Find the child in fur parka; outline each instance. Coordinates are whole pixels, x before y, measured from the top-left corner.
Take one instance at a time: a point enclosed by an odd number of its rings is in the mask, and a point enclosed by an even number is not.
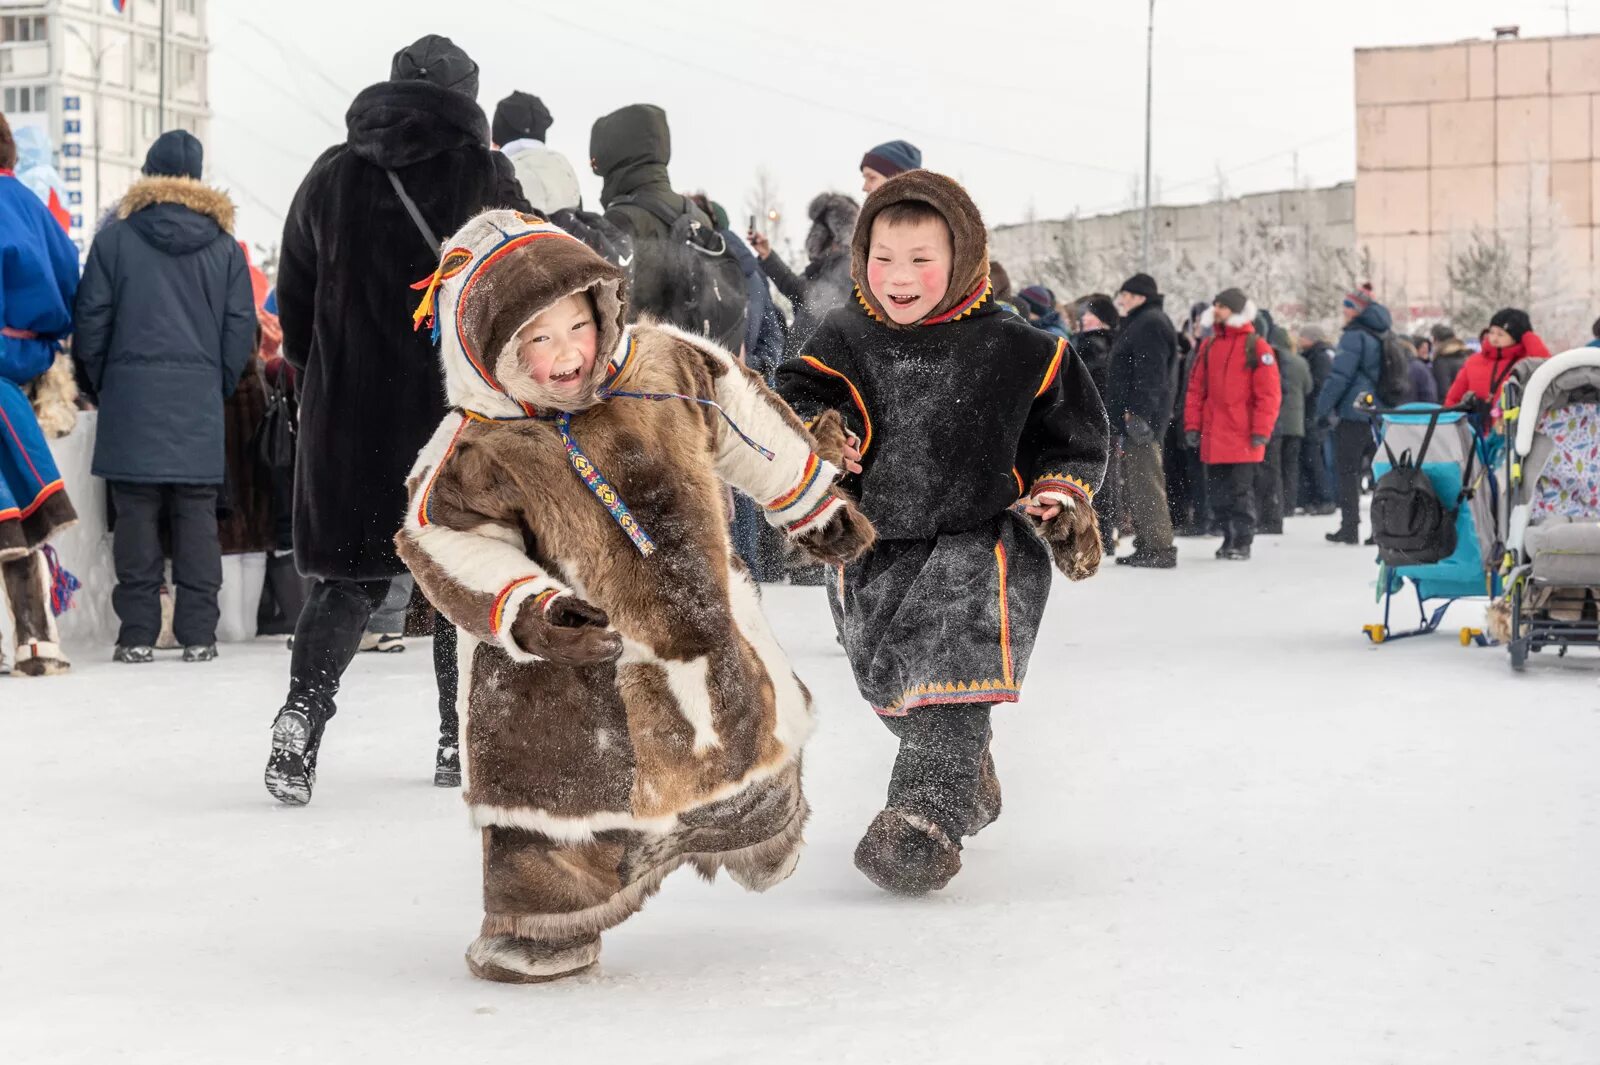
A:
[[[989,747],[991,706],[1017,700],[1051,582],[1050,553],[1069,579],[1083,579],[1098,569],[1102,543],[1091,500],[1105,473],[1109,439],[1106,414],[1088,371],[1066,339],[1043,332],[1000,310],[992,297],[984,224],[966,191],[947,177],[919,169],[893,177],[873,191],[862,210],[852,243],[857,304],[832,312],[778,378],[779,391],[855,476],[847,482],[881,537],[871,554],[840,569],[834,613],[861,692],[901,742],[883,809],[856,850],[856,865],[886,890],[911,894],[942,888],[960,869],[960,842],[998,817],[1001,796]]]
[[[416,462],[398,550],[430,601],[458,626],[466,800],[483,835],[485,918],[466,958],[476,976],[527,983],[567,975],[597,960],[601,933],[635,912],[674,868],[688,861],[710,878],[721,867],[746,888],[762,891],[788,877],[798,858],[807,807],[800,787],[799,752],[812,727],[810,701],[764,621],[754,587],[730,548],[724,481],[766,504],[768,519],[822,562],[843,563],[869,547],[873,528],[834,486],[840,470],[820,457],[800,421],[728,352],[669,327],[641,324],[625,330],[621,272],[555,226],[507,210],[482,213],[449,240],[424,304],[435,300],[450,412]]]

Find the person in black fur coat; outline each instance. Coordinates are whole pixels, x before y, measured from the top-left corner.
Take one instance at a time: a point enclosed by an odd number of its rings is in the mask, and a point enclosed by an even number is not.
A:
[[[334,698],[372,610],[384,600],[391,579],[405,572],[392,540],[404,517],[409,469],[445,413],[445,397],[432,335],[414,324],[415,282],[434,274],[442,251],[434,242],[485,209],[503,207],[530,212],[509,159],[490,149],[488,120],[476,101],[478,66],[447,38],[428,35],[395,55],[390,78],[359,93],[347,113],[348,140],[327,150],[314,164],[291,203],[283,238],[277,290],[285,356],[298,373],[300,432],[294,495],[294,547],[299,571],[316,579],[297,625],[288,698],[275,721],[267,788],[280,802],[308,802],[323,728],[335,711]],[[454,713],[454,627],[441,624],[436,645],[442,715]],[[413,220],[393,182],[396,178],[415,204],[430,235]],[[440,766],[457,757],[454,736],[441,734]]]
[[[991,705],[1017,701],[1051,582],[1050,557],[1074,581],[1097,571],[1103,546],[1091,501],[1104,475],[1109,439],[1106,413],[1088,371],[1065,338],[1050,336],[1001,311],[991,296],[985,227],[976,207],[960,184],[930,171],[911,171],[886,181],[867,198],[851,245],[856,302],[829,313],[797,358],[779,368],[778,391],[813,429],[823,453],[838,457],[854,475],[843,483],[878,528],[880,541],[868,555],[838,571],[834,614],[861,693],[901,741],[885,809],[873,821],[856,852],[856,865],[881,888],[911,895],[941,888],[960,870],[960,840],[990,823],[999,813],[1000,790],[989,748]]]

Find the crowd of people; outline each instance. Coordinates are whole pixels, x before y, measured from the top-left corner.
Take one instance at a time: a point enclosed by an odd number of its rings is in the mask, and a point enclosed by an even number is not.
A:
[[[226,194],[203,183],[203,147],[182,130],[160,135],[137,181],[98,225],[84,266],[46,201],[14,177],[15,143],[0,123],[0,218],[7,249],[0,356],[0,556],[24,675],[67,669],[55,624],[73,583],[46,546],[75,516],[48,450],[38,381],[61,374],[99,414],[93,473],[106,482],[114,524],[116,663],[149,664],[167,629],[188,663],[216,659],[225,552],[264,552],[257,633],[291,633],[288,690],[274,718],[264,784],[280,803],[307,804],[343,677],[356,652],[400,649],[406,632],[431,633],[440,727],[434,782],[461,785],[463,739],[472,755],[467,797],[485,837],[486,919],[468,962],[488,979],[546,979],[593,963],[600,931],[633,913],[671,868],[686,859],[762,890],[792,870],[806,811],[797,767],[811,706],[763,621],[751,579],[826,583],[839,637],[862,694],[900,741],[887,801],[858,846],[855,863],[876,884],[902,894],[938,890],[961,869],[961,843],[1000,814],[990,709],[1017,700],[1055,567],[1072,580],[1092,576],[1105,556],[1128,568],[1175,568],[1181,537],[1221,537],[1217,558],[1238,561],[1294,514],[1340,515],[1329,541],[1355,544],[1377,410],[1411,401],[1491,404],[1512,365],[1549,354],[1522,310],[1499,312],[1474,344],[1443,325],[1403,338],[1369,286],[1348,293],[1336,342],[1311,321],[1289,330],[1235,286],[1173,318],[1160,282],[1145,272],[1063,304],[1042,280],[1020,286],[990,257],[978,205],[904,140],[870,147],[858,163],[865,199],[824,191],[809,203],[804,265],[789,265],[761,231],[736,232],[714,198],[674,188],[668,116],[654,105],[629,105],[592,123],[589,163],[603,183],[598,206],[584,204],[573,164],[544,143],[555,117],[537,96],[515,91],[487,116],[477,103],[479,67],[449,39],[428,35],[395,54],[389,75],[351,102],[347,138],[316,160],[289,208],[274,287],[248,261]]]

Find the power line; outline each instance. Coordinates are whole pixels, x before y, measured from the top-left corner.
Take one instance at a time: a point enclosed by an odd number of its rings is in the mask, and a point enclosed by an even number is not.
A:
[[[327,74],[325,70],[317,60],[302,48],[292,42],[282,40],[249,19],[241,16],[238,20],[241,24],[269,42],[287,59],[286,49],[292,49],[310,68],[312,73],[345,97],[355,97],[356,91],[344,86]]]
[[[1124,177],[1132,176],[1133,171],[1121,170],[977,140],[935,130],[910,126],[897,119],[865,112],[856,108],[833,104],[782,88],[751,80],[715,67],[706,67],[670,53],[588,27],[544,9],[541,18],[703,74],[708,74],[748,88],[785,98],[819,109],[899,128],[918,136],[1069,168]],[[503,0],[503,6],[520,17],[526,17],[526,8]]]

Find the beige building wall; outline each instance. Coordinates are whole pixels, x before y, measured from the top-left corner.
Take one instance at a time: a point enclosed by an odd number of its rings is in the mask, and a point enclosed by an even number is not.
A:
[[[1573,314],[1596,304],[1596,234],[1600,232],[1600,35],[1558,38],[1465,42],[1421,47],[1365,49],[1355,52],[1355,96],[1357,127],[1356,241],[1371,254],[1377,290],[1400,311],[1422,318],[1440,314],[1450,298],[1448,263],[1470,242],[1474,230],[1500,233],[1511,247],[1526,249],[1531,238],[1547,268],[1559,263]]]

